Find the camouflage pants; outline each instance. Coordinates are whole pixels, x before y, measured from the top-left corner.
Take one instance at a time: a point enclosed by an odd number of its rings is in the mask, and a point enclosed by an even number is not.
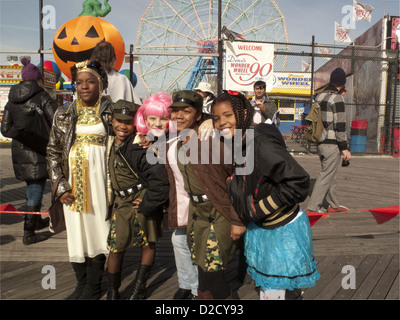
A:
[[[207,272],[219,271],[223,269],[232,258],[236,248],[236,241],[233,241],[230,236],[230,229],[231,225],[229,221],[213,207],[210,202],[190,204],[189,213],[189,218],[187,230],[188,245],[191,252],[193,263],[197,265]]]
[[[131,227],[132,232],[132,236],[130,240],[122,244],[117,238],[116,225],[117,220],[114,212],[112,219],[109,234],[107,240],[107,246],[110,252],[114,253],[118,253],[126,251],[126,249],[133,246],[138,247],[149,244],[143,230],[140,225],[138,217],[134,217],[133,222],[132,229]]]
[[[131,247],[139,247],[147,245],[151,242],[157,242],[158,238],[162,236],[162,217],[156,218],[148,218],[137,212],[137,210],[132,208],[133,197],[123,198],[117,197],[114,204],[110,229],[107,241],[107,246],[110,252],[115,253],[119,253],[125,251]]]

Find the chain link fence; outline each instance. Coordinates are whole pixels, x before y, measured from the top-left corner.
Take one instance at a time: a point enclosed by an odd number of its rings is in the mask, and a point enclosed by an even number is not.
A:
[[[280,130],[285,138],[289,151],[298,152],[315,152],[315,145],[311,145],[302,139],[302,130],[306,124],[305,117],[309,111],[311,103],[316,94],[320,93],[329,82],[331,72],[338,67],[343,68],[347,75],[346,86],[347,92],[344,96],[346,107],[346,128],[349,146],[351,151],[358,154],[392,154],[398,156],[399,152],[400,107],[399,78],[399,50],[384,50],[373,47],[350,45],[346,46],[338,45],[323,45],[312,42],[308,44],[292,43],[287,44],[287,50],[275,50],[275,60],[280,60],[279,67],[274,68],[274,89],[268,93],[271,99],[274,99],[281,111],[281,121]],[[283,48],[284,43],[274,43],[275,47]]]
[[[289,151],[299,153],[316,153],[316,146],[305,141],[302,136],[302,131],[306,123],[305,117],[308,113],[315,94],[318,94],[329,81],[330,73],[338,67],[343,68],[347,74],[346,88],[347,92],[344,96],[346,104],[346,128],[349,146],[352,152],[362,154],[390,154],[399,157],[400,147],[399,135],[400,129],[399,50],[381,50],[379,46],[339,45],[326,45],[312,43],[289,43],[267,42],[274,44],[275,61],[274,68],[274,89],[268,93],[269,97],[274,100],[280,111],[281,122],[279,128],[284,137]]]

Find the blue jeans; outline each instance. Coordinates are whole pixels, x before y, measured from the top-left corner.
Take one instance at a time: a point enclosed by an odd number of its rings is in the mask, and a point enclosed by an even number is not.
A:
[[[193,295],[197,296],[198,280],[198,273],[197,266],[194,265],[191,258],[191,254],[187,243],[186,228],[181,229],[176,229],[173,233],[171,238],[173,246],[178,278],[179,287],[183,289],[191,290]]]
[[[26,182],[27,186],[26,191],[26,198],[27,200],[26,205],[29,206],[33,206],[40,205],[42,202],[43,195],[46,183],[46,179],[42,179],[40,180],[27,180]]]

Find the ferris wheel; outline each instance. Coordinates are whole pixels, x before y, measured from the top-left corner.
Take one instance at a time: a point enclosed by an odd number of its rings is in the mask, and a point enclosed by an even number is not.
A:
[[[159,54],[139,55],[138,67],[139,75],[150,94],[163,90],[171,93],[176,90],[189,89],[194,87],[201,81],[208,81],[216,90],[217,57],[206,55],[217,53],[218,43],[218,1],[212,0],[152,0],[141,19],[135,45],[135,51],[140,52],[161,53]],[[284,17],[274,0],[222,0],[221,20],[222,26],[241,35],[245,40],[284,43],[275,47],[275,50],[287,51],[288,37]],[[202,56],[172,55],[176,53],[202,53]],[[276,56],[279,60],[282,56]]]

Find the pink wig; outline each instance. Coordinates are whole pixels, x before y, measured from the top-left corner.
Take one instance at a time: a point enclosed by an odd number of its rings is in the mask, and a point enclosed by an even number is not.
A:
[[[137,131],[139,134],[143,135],[147,134],[149,130],[147,126],[146,118],[151,115],[161,117],[168,116],[166,117],[170,118],[170,109],[168,108],[172,103],[172,97],[168,94],[164,92],[160,92],[148,98],[147,98],[138,110],[136,114],[134,123]]]

